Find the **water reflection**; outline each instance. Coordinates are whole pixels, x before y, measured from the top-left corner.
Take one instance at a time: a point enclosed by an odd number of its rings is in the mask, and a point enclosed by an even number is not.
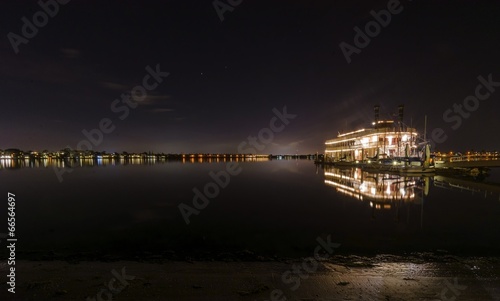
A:
[[[335,187],[338,192],[345,194],[363,201],[369,201],[371,207],[378,209],[390,209],[391,205],[394,201],[417,202],[421,200],[421,197],[417,196],[416,191],[421,190],[425,187],[425,182],[424,178],[414,177],[405,177],[380,173],[368,173],[358,168],[346,169],[341,169],[327,166],[324,171],[325,179],[325,184]]]
[[[491,197],[500,200],[500,183],[473,180],[473,178],[455,177],[436,175],[431,177],[427,176],[403,176],[384,173],[373,173],[365,171],[359,168],[339,168],[331,166],[323,166],[325,184],[332,187],[339,193],[364,203],[372,209],[371,218],[376,220],[379,211],[383,211],[394,215],[394,222],[404,221],[402,213],[407,211],[407,218],[406,222],[409,222],[410,211],[414,211],[419,216],[420,222],[420,228],[424,229],[424,208],[425,200],[431,200],[428,197],[431,186],[440,189],[454,190],[458,192],[475,194],[489,198]]]
[[[357,168],[341,169],[330,166],[324,166],[325,185],[334,187],[336,191],[340,193],[364,202],[372,208],[372,219],[375,219],[377,215],[376,210],[394,211],[394,221],[399,222],[402,218],[403,207],[407,212],[415,205],[420,206],[420,227],[423,228],[423,209],[424,197],[428,194],[429,190],[430,181],[429,177],[412,177],[395,175],[380,173],[370,173]],[[409,213],[408,218],[407,222],[409,222]]]
[[[476,181],[466,178],[455,178],[447,176],[437,175],[433,177],[433,186],[443,189],[459,191],[474,194],[478,194],[484,196],[485,198],[492,197],[496,197],[500,202],[500,183],[493,182],[489,181]]]
[[[193,187],[202,188],[212,179],[208,173],[226,169],[226,164],[197,164],[199,158],[186,158],[186,161],[114,160],[101,160],[10,160],[1,163],[0,181],[6,190],[20,193],[24,201],[19,204],[25,222],[18,226],[26,250],[67,250],[71,252],[99,252],[103,254],[117,254],[174,250],[178,253],[246,249],[262,254],[298,254],[306,256],[315,246],[318,233],[333,233],[345,252],[408,252],[442,249],[447,250],[464,249],[471,254],[500,250],[500,207],[498,186],[487,182],[493,179],[500,182],[500,170],[493,170],[490,177],[481,182],[437,176],[431,177],[404,177],[379,173],[371,173],[356,169],[342,169],[326,166],[315,175],[315,166],[311,160],[271,160],[263,163],[241,162],[242,175],[232,179],[228,187],[187,227],[177,205],[193,201]],[[51,166],[69,166],[76,166],[75,172],[63,182],[59,181]],[[14,170],[5,169],[25,167]]]
[[[206,157],[184,156],[180,156],[173,159],[150,157],[131,157],[127,158],[121,157],[104,157],[99,156],[92,158],[84,158],[86,157],[57,159],[53,158],[34,158],[30,157],[22,158],[0,158],[0,170],[5,169],[34,168],[42,168],[53,167],[62,168],[89,167],[104,166],[127,165],[152,165],[176,162],[181,163],[213,163],[236,162],[246,162],[269,161],[273,158],[263,157],[250,157],[222,156]]]
[[[445,189],[474,193],[484,194],[485,197],[500,195],[500,183],[488,181],[479,180],[473,177],[466,177],[458,175],[456,177],[439,175],[429,176],[403,176],[385,173],[376,173],[364,171],[360,168],[339,168],[331,166],[323,166],[324,172],[325,184],[335,187],[338,192],[360,200],[367,200],[378,209],[391,209],[390,205],[392,201],[399,200],[406,202],[418,203],[422,201],[424,196],[429,195],[429,188],[431,184],[435,187]]]

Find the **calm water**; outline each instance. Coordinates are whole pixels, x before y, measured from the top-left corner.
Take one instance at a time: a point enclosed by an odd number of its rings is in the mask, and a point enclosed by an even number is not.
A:
[[[213,182],[208,173],[226,169],[226,163],[183,164],[179,162],[148,165],[114,165],[75,168],[73,172],[64,174],[64,182],[60,183],[51,167],[0,169],[0,195],[6,200],[0,209],[1,218],[6,220],[7,191],[16,194],[16,220],[19,254],[51,251],[58,255],[89,253],[125,256],[140,254],[161,254],[173,251],[177,254],[196,254],[232,252],[245,249],[262,255],[295,256],[310,255],[316,244],[316,237],[330,235],[334,241],[341,243],[340,253],[393,253],[444,250],[455,253],[494,253],[500,251],[500,186],[439,177],[429,178],[404,178],[387,175],[374,175],[351,169],[343,170],[317,167],[309,160],[285,161],[240,162],[241,174],[230,177],[230,182],[199,214],[190,216],[191,223],[187,226],[177,206],[182,202],[192,207],[193,188],[203,189],[206,183]],[[500,174],[494,170],[488,181],[500,182]],[[0,232],[7,232],[3,225]]]

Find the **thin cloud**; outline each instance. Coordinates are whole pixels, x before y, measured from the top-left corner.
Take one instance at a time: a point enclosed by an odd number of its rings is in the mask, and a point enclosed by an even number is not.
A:
[[[104,87],[112,90],[125,91],[131,89],[127,86],[122,84],[110,82],[101,82],[101,85]]]
[[[154,95],[148,94],[145,99],[139,102],[142,105],[151,105],[156,104],[165,103],[166,100],[170,98],[170,96],[168,95]]]

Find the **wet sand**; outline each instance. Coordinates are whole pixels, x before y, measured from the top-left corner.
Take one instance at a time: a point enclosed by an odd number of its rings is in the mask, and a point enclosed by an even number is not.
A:
[[[71,263],[64,261],[17,261],[16,294],[8,293],[5,281],[0,282],[0,300],[86,300],[151,300],[500,300],[500,257],[467,258],[451,256],[399,256],[381,255],[376,257],[334,256],[327,260],[322,260],[315,266],[305,259],[262,261],[175,261],[151,260],[147,262],[129,261],[84,261]],[[0,270],[2,274],[6,273],[6,263],[1,263]],[[115,291],[110,293],[110,285]],[[101,292],[101,299],[96,296]]]

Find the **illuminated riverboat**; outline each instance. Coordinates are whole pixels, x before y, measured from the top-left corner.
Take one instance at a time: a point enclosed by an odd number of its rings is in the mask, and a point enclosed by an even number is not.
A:
[[[381,160],[400,157],[414,157],[418,154],[417,145],[418,134],[415,128],[406,126],[403,122],[403,106],[399,106],[399,121],[389,120],[379,120],[379,106],[375,106],[375,121],[372,123],[373,127],[366,129],[365,128],[346,133],[339,133],[337,137],[326,141],[325,158],[325,162],[366,162],[374,160]]]

